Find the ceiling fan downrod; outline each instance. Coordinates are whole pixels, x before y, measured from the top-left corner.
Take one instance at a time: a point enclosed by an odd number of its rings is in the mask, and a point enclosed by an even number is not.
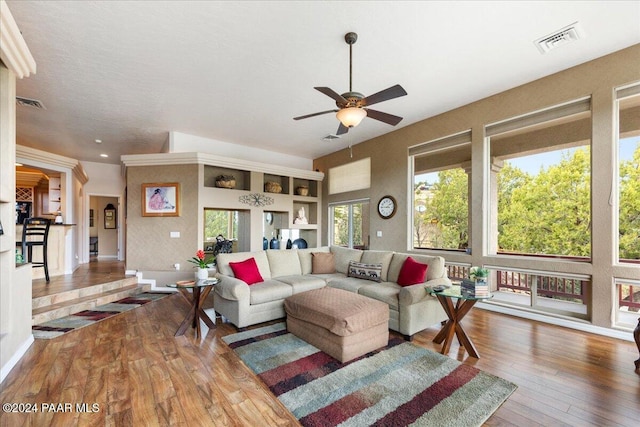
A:
[[[352,92],[352,48],[353,44],[357,41],[357,34],[354,32],[350,32],[346,34],[345,35],[345,40],[348,45],[349,43],[349,92]]]

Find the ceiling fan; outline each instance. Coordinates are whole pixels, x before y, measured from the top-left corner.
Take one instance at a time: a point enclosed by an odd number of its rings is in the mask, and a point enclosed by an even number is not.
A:
[[[395,126],[402,120],[402,117],[397,116],[368,108],[367,107],[374,104],[407,95],[407,92],[398,84],[366,97],[361,93],[352,91],[352,46],[357,40],[357,33],[350,32],[345,35],[345,40],[349,47],[349,91],[342,94],[341,95],[327,87],[313,87],[317,90],[330,97],[335,100],[338,108],[296,117],[293,120],[299,120],[330,113],[335,112],[340,124],[336,133],[338,135],[347,133],[349,128],[356,126],[367,116],[376,120]]]

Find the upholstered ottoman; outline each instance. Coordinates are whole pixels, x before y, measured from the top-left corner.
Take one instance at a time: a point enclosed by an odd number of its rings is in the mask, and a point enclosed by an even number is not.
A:
[[[389,336],[388,328],[389,312],[388,305],[376,300],[344,290],[326,287],[296,294],[285,299],[284,304],[287,317],[287,327],[288,331],[342,362],[348,361],[374,350],[387,345]]]

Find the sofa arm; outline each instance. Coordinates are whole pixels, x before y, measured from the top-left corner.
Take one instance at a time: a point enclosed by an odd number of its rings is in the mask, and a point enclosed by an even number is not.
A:
[[[430,296],[426,289],[428,287],[432,287],[440,285],[451,286],[451,281],[447,278],[436,278],[423,283],[404,287],[401,288],[399,295],[399,303],[402,305],[411,305],[417,303]]]
[[[216,293],[225,299],[239,301],[246,299],[249,299],[250,295],[249,287],[247,283],[239,279],[233,277],[222,275],[218,275],[219,283],[216,284],[214,288]]]

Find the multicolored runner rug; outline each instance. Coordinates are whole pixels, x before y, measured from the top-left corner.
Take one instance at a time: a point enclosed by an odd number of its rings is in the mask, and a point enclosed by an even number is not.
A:
[[[49,321],[32,327],[32,332],[35,339],[49,339],[57,337],[71,331],[94,324],[102,320],[133,309],[150,302],[155,301],[170,295],[170,293],[153,293],[147,292],[124,298],[104,305],[94,307],[92,310],[86,310],[61,318]]]
[[[304,426],[448,426],[480,426],[518,388],[515,384],[398,338],[390,340],[387,347],[343,364],[288,332],[284,323],[276,324],[223,337],[224,341],[233,349],[249,368],[255,372],[276,396]]]

